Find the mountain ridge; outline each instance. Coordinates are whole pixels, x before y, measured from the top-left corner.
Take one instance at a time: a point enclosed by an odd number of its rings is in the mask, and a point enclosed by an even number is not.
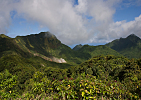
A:
[[[137,36],[134,34],[132,34],[126,37],[127,38],[122,38],[114,40],[113,41],[106,44],[106,46],[110,47],[111,49],[115,50],[126,57],[131,58],[140,58],[141,56],[141,51],[140,53],[141,49],[141,39]]]
[[[60,62],[59,59],[70,64],[79,64],[95,56],[102,55],[109,55],[122,56],[122,55],[129,58],[140,58],[141,54],[139,50],[141,50],[141,39],[135,35],[133,34],[132,34],[125,38],[122,38],[111,41],[113,42],[108,43],[105,45],[92,46],[88,45],[80,45],[82,44],[77,45],[72,49],[68,46],[60,42],[62,41],[58,40],[56,36],[49,32],[41,32],[38,34],[32,34],[24,36],[16,36],[15,38],[11,38],[3,34],[0,35],[0,40],[5,39],[5,41],[10,41],[6,44],[12,44],[10,45],[12,46],[8,45],[6,47],[0,47],[3,48],[3,49],[8,47],[10,49],[6,49],[2,51],[7,52],[5,53],[9,52],[9,54],[12,53],[17,53],[23,56],[25,55],[31,57],[38,56],[46,60],[53,61],[57,62],[53,59],[58,59],[58,62]],[[133,56],[133,53],[130,51],[132,50],[137,53],[138,52],[139,52],[138,56]],[[1,40],[1,46],[3,45],[3,42]],[[1,51],[1,55],[0,53],[1,57],[3,53]],[[12,48],[16,48],[14,50]],[[130,54],[131,56],[128,55]]]
[[[141,69],[140,71],[141,65],[141,59],[129,59],[125,57],[116,51],[105,45],[94,46],[86,45],[81,46],[78,50],[74,50],[66,45],[61,43],[56,37],[49,33],[45,36],[43,36],[47,33],[42,33],[38,34],[34,35],[34,34],[26,36],[18,36],[15,38],[11,38],[4,35],[0,35],[0,81],[0,98],[3,99],[26,99],[24,98],[31,99],[38,99],[42,98],[47,99],[76,99],[80,100],[81,99],[85,99],[85,97],[90,96],[86,99],[120,99],[118,98],[125,99],[137,99],[141,98],[141,91],[140,93],[141,85]],[[55,61],[59,59],[67,61],[65,63],[60,63]],[[136,37],[130,42],[136,43]],[[128,40],[132,40],[132,36],[128,36]],[[123,53],[131,53],[124,49]],[[118,41],[124,40],[125,39],[120,39],[116,41],[118,45]],[[138,50],[138,43],[137,41],[136,49]],[[109,45],[114,47],[114,43]],[[113,95],[112,93],[108,91],[112,91]],[[70,96],[70,98],[66,97]]]
[[[82,48],[84,46],[80,44],[78,45],[77,45],[72,49],[76,51]]]
[[[105,50],[106,51],[100,52],[98,53],[100,46],[87,46],[89,47],[87,49],[93,48],[92,51],[94,53],[88,52],[86,52],[88,51],[81,48],[83,48],[88,47],[84,45],[85,46],[80,45],[82,46],[77,50],[76,51],[71,49],[70,47],[60,42],[62,41],[58,40],[56,36],[49,32],[41,32],[38,34],[32,34],[24,36],[18,36],[14,38],[4,38],[11,41],[12,45],[17,45],[15,46],[19,48],[26,53],[30,54],[30,57],[38,56],[42,58],[50,61],[54,61],[53,58],[62,60],[60,59],[66,60],[63,62],[66,62],[70,64],[79,64],[86,60],[87,60],[93,57],[94,56],[100,55],[102,54],[106,55],[106,53],[104,52],[112,51],[110,52],[107,54],[116,55],[120,55],[115,51],[107,47]],[[3,35],[3,37],[6,37],[6,35]],[[114,53],[112,53],[112,52],[116,52]],[[98,49],[95,49],[96,48]],[[79,50],[80,49],[82,50]],[[97,52],[97,55],[96,53]]]

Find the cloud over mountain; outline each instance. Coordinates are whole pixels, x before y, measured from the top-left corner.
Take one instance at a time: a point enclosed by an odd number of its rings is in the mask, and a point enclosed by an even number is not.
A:
[[[124,21],[114,22],[113,20],[113,16],[116,11],[116,7],[123,1],[121,0],[78,0],[78,4],[74,4],[75,0],[0,0],[0,33],[6,33],[6,27],[10,26],[11,19],[12,21],[10,12],[12,11],[16,11],[17,12],[16,16],[22,17],[28,21],[35,21],[39,23],[42,26],[48,27],[49,31],[57,36],[57,38],[61,40],[64,44],[70,45],[78,43],[104,43],[116,38],[129,35],[130,33],[134,33],[141,37],[140,33],[141,29],[141,22],[140,24],[141,19],[141,15],[138,17],[133,21],[128,22]],[[136,0],[136,2],[140,2],[140,0]]]

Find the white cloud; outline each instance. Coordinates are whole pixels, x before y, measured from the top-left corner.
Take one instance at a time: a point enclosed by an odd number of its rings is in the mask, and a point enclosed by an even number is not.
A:
[[[134,21],[127,22],[125,21],[121,22],[121,25],[116,26],[120,29],[118,30],[121,30],[121,33],[125,35],[128,35],[133,33],[141,37],[141,14],[138,18],[137,16]]]
[[[135,20],[128,22],[124,21],[126,20],[122,21],[119,21],[114,23],[114,22],[110,24],[107,30],[106,29],[104,33],[108,35],[108,40],[107,38],[108,41],[106,42],[108,42],[114,39],[122,37],[126,37],[131,34],[135,34],[140,37],[141,37],[141,14],[140,16],[135,18]]]
[[[5,28],[8,28],[10,24],[11,20],[10,12],[12,8],[12,4],[11,6],[12,0],[11,1],[1,0],[0,1],[0,34],[4,34],[7,33],[7,29]]]
[[[88,10],[91,16],[93,16],[96,22],[100,21],[100,22],[104,23],[102,22],[108,22],[112,20],[112,17],[115,11],[115,9],[113,9],[112,4],[109,4],[108,2],[109,0],[108,1],[98,0],[90,0],[88,1],[89,5],[88,8],[89,6],[89,10]]]
[[[113,39],[124,36],[124,37],[131,33],[135,33],[139,35],[141,24],[140,25],[141,20],[141,16],[137,17],[134,21],[128,22],[125,21],[113,22],[113,15],[116,11],[116,7],[121,3],[121,0],[78,0],[78,5],[74,5],[74,0],[0,0],[0,33],[6,33],[5,27],[9,27],[11,19],[10,12],[14,10],[17,11],[17,16],[25,18],[28,22],[35,21],[39,23],[41,27],[48,27],[51,33],[55,34],[62,42],[68,45],[70,45],[78,43],[101,43],[108,42]],[[141,0],[135,0],[139,2],[141,1]],[[88,17],[92,17],[89,20]]]
[[[78,5],[75,6],[75,8],[78,13],[85,14],[87,10],[88,5],[87,4],[87,0],[78,0]]]
[[[25,1],[21,1],[19,5],[17,10],[20,15],[21,12],[24,13],[24,17],[29,20],[33,20],[37,21],[41,24],[47,26],[51,32],[57,36],[63,43],[67,44],[71,44],[85,41],[88,39],[89,35],[88,33],[87,35],[87,30],[85,27],[85,19],[83,19],[82,15],[78,13],[80,9],[82,11],[80,7],[78,11],[75,10],[78,9],[73,6],[73,2],[72,2],[69,0],[32,0],[23,0]]]

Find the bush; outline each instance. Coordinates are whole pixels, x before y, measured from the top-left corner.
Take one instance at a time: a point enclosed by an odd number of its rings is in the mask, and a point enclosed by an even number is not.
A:
[[[10,74],[8,70],[6,70],[2,73],[0,73],[0,94],[1,96],[0,97],[1,99],[8,98],[6,99],[11,98],[16,98],[18,95],[18,93],[16,89],[17,85],[17,76]]]

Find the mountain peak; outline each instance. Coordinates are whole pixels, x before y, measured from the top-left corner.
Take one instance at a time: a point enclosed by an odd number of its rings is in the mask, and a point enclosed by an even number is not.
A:
[[[33,37],[46,38],[52,38],[57,39],[55,35],[49,32],[41,32],[37,34],[32,34],[24,36],[16,36],[16,38],[21,37]]]
[[[9,37],[4,34],[0,34],[0,37],[3,38],[11,38]]]
[[[72,49],[75,51],[76,51],[83,47],[83,45],[81,44],[77,45]]]
[[[131,38],[135,37],[139,37],[134,34],[130,34],[130,35],[126,37],[128,38],[133,37]]]
[[[119,52],[125,56],[129,58],[140,58],[141,56],[140,57],[141,51],[140,53],[141,44],[140,46],[141,40],[138,36],[134,35],[136,34],[132,34],[130,35],[125,38],[121,38],[117,41],[118,40],[115,40],[105,45]]]
[[[137,36],[134,34],[129,35],[126,39],[127,39],[135,43],[138,43],[136,42],[141,41],[141,39]]]
[[[41,35],[46,38],[52,38],[50,37],[55,38],[57,37],[53,34],[49,32],[40,32],[39,35]]]

